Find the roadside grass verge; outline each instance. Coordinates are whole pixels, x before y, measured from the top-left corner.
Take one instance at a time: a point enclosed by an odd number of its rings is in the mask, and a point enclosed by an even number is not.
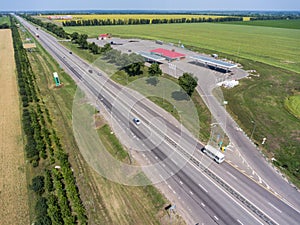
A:
[[[124,150],[123,146],[122,145],[117,138],[112,132],[112,131],[109,126],[110,125],[105,124],[100,128],[98,129],[98,133],[100,138],[102,142],[105,147],[105,149],[110,150],[109,152],[117,159],[120,161],[125,162],[129,164],[130,161],[129,160],[128,152]]]
[[[223,89],[224,98],[228,101],[227,109],[245,132],[250,136],[253,130],[254,126],[251,121],[255,121],[256,127],[253,137],[255,142],[264,152],[268,159],[276,158],[276,164],[282,171],[288,175],[293,183],[300,187],[300,173],[299,169],[300,155],[300,143],[299,134],[300,121],[285,108],[285,100],[295,93],[300,85],[300,79],[299,74],[282,69],[277,68],[261,63],[241,59],[241,63],[243,64],[245,69],[255,69],[261,76],[249,76],[252,78],[240,80],[239,86],[231,89]],[[262,145],[262,138],[267,138],[266,144]],[[298,104],[298,99],[295,104]]]
[[[291,96],[286,98],[284,103],[286,108],[288,108],[286,109],[296,117],[299,119],[300,119],[300,95],[294,95],[296,96]]]

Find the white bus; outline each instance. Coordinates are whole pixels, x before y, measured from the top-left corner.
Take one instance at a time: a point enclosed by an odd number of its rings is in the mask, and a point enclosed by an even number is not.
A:
[[[218,150],[210,145],[206,145],[202,150],[202,152],[209,156],[209,157],[214,159],[217,163],[222,163],[224,161],[225,157],[225,155],[223,154]]]

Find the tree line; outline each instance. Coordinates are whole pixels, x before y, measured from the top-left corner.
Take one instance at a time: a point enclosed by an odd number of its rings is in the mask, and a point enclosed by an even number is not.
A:
[[[62,24],[64,26],[96,26],[117,25],[128,25],[149,24],[162,24],[183,23],[192,23],[213,22],[220,22],[237,21],[241,21],[244,19],[241,17],[213,17],[215,18],[207,17],[209,18],[201,17],[194,17],[192,18],[166,18],[162,19],[158,18],[152,19],[141,19],[137,18],[119,19],[97,19],[77,20],[63,21]]]
[[[22,127],[24,131],[25,139],[25,156],[33,167],[39,167],[39,169],[34,171],[39,171],[31,180],[30,188],[35,194],[34,203],[34,216],[33,220],[35,225],[68,224],[87,224],[87,218],[85,208],[81,200],[75,177],[67,154],[63,148],[59,137],[53,126],[50,114],[48,109],[42,98],[40,91],[36,83],[36,77],[32,70],[26,51],[23,47],[21,38],[17,27],[15,18],[11,17],[11,25],[15,55],[20,98],[22,102]],[[56,164],[60,167],[54,168]]]
[[[45,23],[38,19],[26,14],[21,14],[20,16],[33,23],[41,27],[42,27],[58,36],[58,37],[63,38],[69,38],[69,34],[66,32],[65,32],[63,28],[53,23],[49,22]]]

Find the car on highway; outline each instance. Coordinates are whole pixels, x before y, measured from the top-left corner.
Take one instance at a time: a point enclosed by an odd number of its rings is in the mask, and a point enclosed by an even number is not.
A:
[[[137,118],[134,118],[133,121],[136,125],[140,125],[141,121]]]

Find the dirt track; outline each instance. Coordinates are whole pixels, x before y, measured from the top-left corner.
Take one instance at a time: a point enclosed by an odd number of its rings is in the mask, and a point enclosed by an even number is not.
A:
[[[0,81],[1,85],[0,90],[0,225],[18,225],[29,224],[29,213],[25,164],[21,128],[20,113],[15,66],[13,47],[11,34],[11,30],[0,30]]]

